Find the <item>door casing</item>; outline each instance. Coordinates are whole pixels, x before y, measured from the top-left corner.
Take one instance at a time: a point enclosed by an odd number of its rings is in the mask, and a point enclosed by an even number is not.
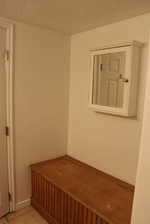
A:
[[[13,122],[14,118],[13,109],[13,45],[14,47],[13,41],[14,25],[11,21],[1,18],[0,19],[0,27],[6,29],[6,45],[7,55],[8,59],[6,63],[6,102],[7,120],[7,124],[6,124],[9,128],[9,136],[7,136],[8,164],[8,174],[9,192],[11,197],[10,200],[10,212],[14,211],[15,209],[15,190],[14,171],[14,127]]]

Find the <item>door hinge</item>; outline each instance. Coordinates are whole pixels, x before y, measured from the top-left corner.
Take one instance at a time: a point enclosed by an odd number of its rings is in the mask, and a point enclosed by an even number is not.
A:
[[[10,51],[8,50],[6,50],[5,57],[7,61],[9,60],[10,56]]]
[[[9,201],[12,201],[12,196],[10,192],[9,191],[8,196]]]
[[[9,127],[7,125],[5,128],[5,132],[6,136],[9,136]]]
[[[100,69],[102,72],[103,66],[103,64],[100,64]]]

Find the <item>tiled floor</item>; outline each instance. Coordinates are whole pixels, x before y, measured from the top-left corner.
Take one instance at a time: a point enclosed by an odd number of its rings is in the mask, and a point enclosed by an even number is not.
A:
[[[17,212],[10,214],[5,217],[1,219],[0,220],[0,224],[47,224],[47,222],[35,211],[32,207],[28,207],[23,209],[17,211]]]

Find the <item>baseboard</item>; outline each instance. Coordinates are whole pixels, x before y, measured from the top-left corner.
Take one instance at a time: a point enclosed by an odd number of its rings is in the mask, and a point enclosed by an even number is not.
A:
[[[17,203],[16,206],[16,210],[27,207],[28,205],[29,207],[31,203],[31,199],[28,199]]]

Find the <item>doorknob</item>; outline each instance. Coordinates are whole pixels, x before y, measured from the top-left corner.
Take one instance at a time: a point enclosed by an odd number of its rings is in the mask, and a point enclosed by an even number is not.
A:
[[[125,78],[124,78],[122,74],[120,74],[119,80],[123,82],[129,82],[129,80]]]

